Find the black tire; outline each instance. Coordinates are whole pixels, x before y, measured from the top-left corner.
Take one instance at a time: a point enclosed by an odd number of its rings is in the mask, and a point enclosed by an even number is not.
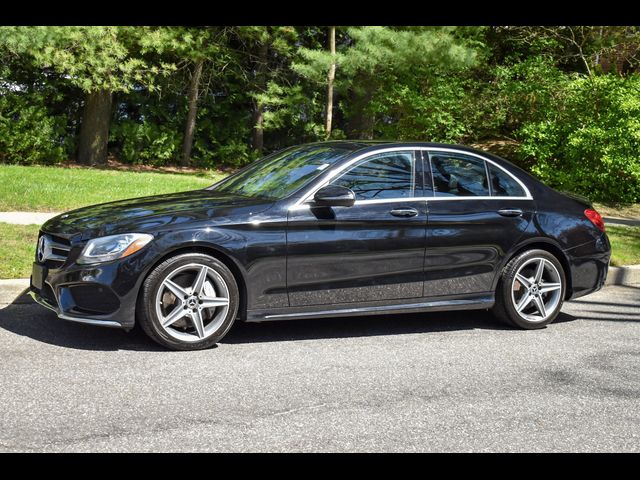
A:
[[[531,249],[517,255],[507,263],[502,272],[496,291],[495,305],[491,310],[495,317],[506,324],[523,329],[537,329],[542,328],[554,321],[560,312],[562,307],[566,289],[566,276],[563,267],[557,258],[549,252],[539,249]],[[530,321],[523,317],[516,309],[512,295],[513,282],[516,274],[521,267],[534,258],[543,258],[553,264],[560,276],[561,284],[559,302],[552,312],[548,317],[540,321]]]
[[[153,269],[143,283],[137,306],[137,320],[145,333],[156,342],[165,347],[174,350],[197,350],[210,348],[223,338],[232,326],[237,315],[240,301],[238,287],[235,277],[226,265],[214,257],[198,253],[187,253],[172,257],[164,261]],[[218,274],[225,282],[228,290],[229,306],[228,311],[221,325],[212,333],[202,340],[194,341],[183,341],[173,337],[163,328],[157,313],[155,299],[165,279],[174,271],[190,264],[205,265]]]

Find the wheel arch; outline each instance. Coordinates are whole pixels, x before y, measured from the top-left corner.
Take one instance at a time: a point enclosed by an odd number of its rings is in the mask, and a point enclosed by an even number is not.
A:
[[[571,297],[573,291],[572,286],[572,280],[571,269],[569,260],[564,252],[557,243],[550,239],[546,238],[532,238],[520,244],[507,255],[505,257],[498,271],[493,283],[493,291],[496,289],[504,268],[508,264],[511,259],[527,250],[538,249],[544,250],[556,257],[561,264],[564,271],[566,284],[565,293],[565,300]]]
[[[233,257],[229,253],[210,245],[198,244],[191,245],[185,245],[177,246],[167,251],[153,262],[142,276],[137,297],[136,303],[138,303],[142,294],[142,286],[148,277],[158,265],[172,257],[188,253],[198,253],[207,255],[217,259],[227,266],[233,275],[237,283],[240,296],[240,300],[237,317],[241,320],[246,319],[247,291],[246,280],[241,268]]]

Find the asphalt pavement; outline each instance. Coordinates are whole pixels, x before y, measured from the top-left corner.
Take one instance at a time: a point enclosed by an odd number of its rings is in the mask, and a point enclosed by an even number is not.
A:
[[[217,348],[199,352],[171,352],[161,349],[136,330],[129,333],[66,322],[22,296],[4,294],[5,305],[0,304],[0,451],[387,451],[640,452],[640,286],[612,287],[567,304],[557,322],[539,331],[519,331],[500,325],[486,312],[439,313],[244,324],[237,324]]]

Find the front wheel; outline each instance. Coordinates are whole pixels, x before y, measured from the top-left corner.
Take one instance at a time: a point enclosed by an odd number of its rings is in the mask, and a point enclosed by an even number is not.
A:
[[[496,303],[492,310],[496,317],[506,323],[525,329],[535,329],[540,328],[552,322],[558,315],[562,306],[565,295],[565,273],[558,259],[547,251],[535,249],[526,251],[513,258],[503,270],[496,292]]]
[[[174,350],[197,350],[211,347],[223,337],[231,327],[237,315],[239,300],[238,286],[232,273],[220,260],[203,254],[182,254],[168,259],[156,267],[144,282],[141,297],[138,303],[137,316],[143,330],[157,343]]]

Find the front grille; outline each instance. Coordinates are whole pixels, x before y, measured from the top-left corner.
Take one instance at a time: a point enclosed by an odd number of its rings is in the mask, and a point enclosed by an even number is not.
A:
[[[40,231],[36,252],[36,261],[43,263],[49,268],[60,268],[65,264],[71,248],[70,242],[66,239],[62,237],[41,232]]]

